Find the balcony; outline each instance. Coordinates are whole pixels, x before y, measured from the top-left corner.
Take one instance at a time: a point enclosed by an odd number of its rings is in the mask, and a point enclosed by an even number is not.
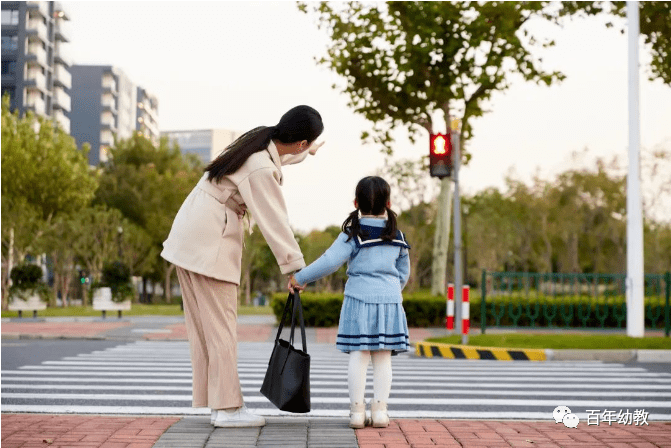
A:
[[[26,102],[25,104],[26,108],[32,109],[37,115],[44,116],[46,115],[46,105],[44,100],[37,94],[30,94],[26,96]]]
[[[112,95],[108,93],[102,95],[101,103],[103,107],[103,109],[107,111],[116,112],[116,101],[113,95]]]
[[[69,42],[69,36],[71,35],[69,25],[65,20],[56,18],[55,23],[54,30],[55,32],[54,37],[56,42]]]
[[[104,130],[112,131],[116,130],[116,121],[114,115],[110,112],[105,111],[101,115],[101,128]]]
[[[40,39],[45,43],[49,42],[46,25],[41,20],[33,19],[28,21],[26,24],[26,34],[30,36],[36,36]]]
[[[144,102],[138,103],[138,110],[139,108],[141,112],[139,115],[143,113],[149,116],[151,120],[156,121],[157,121],[158,117],[157,111],[151,107],[151,106],[148,102]]]
[[[58,123],[65,132],[69,134],[70,132],[70,119],[60,110],[55,110],[53,116],[54,116],[54,120]]]
[[[60,42],[56,42],[54,48],[54,62],[59,63],[68,67],[72,66],[72,59],[70,54],[69,47]]]
[[[117,90],[116,81],[113,75],[109,74],[104,74],[102,80],[102,86],[104,91],[107,92],[113,93],[117,94]]]
[[[37,70],[28,70],[25,74],[25,85],[28,90],[34,90],[38,89],[46,93],[47,91],[46,81],[46,77],[41,71]]]
[[[114,143],[113,134],[111,131],[103,129],[100,134],[100,144],[106,146],[112,146]]]
[[[40,42],[29,42],[27,48],[26,59],[29,63],[36,62],[40,65],[44,67],[48,67],[47,54]]]
[[[69,95],[60,87],[56,87],[54,90],[53,101],[53,105],[54,109],[61,109],[67,111],[71,111],[71,99]]]
[[[49,10],[48,3],[43,1],[26,1],[26,8],[31,15],[36,12],[40,14],[44,18],[49,18]]]
[[[66,89],[70,89],[72,84],[72,80],[70,72],[62,65],[56,63],[54,71],[54,86],[66,88]]]

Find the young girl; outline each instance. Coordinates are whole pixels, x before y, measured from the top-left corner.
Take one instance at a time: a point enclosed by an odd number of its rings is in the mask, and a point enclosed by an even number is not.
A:
[[[307,283],[313,282],[336,271],[344,262],[348,262],[347,279],[339,324],[336,347],[349,355],[348,380],[350,400],[350,428],[362,428],[366,425],[364,397],[367,367],[372,357],[374,376],[374,399],[371,406],[372,426],[377,427],[388,427],[387,403],[392,380],[391,355],[408,350],[408,333],[406,317],[402,304],[402,290],[406,284],[410,273],[408,251],[409,247],[402,233],[398,230],[395,214],[390,208],[390,188],[387,182],[376,176],[363,178],[357,185],[354,204],[355,209],[343,223],[342,232],[333,244],[320,258],[291,277],[289,285],[290,290],[303,289]]]

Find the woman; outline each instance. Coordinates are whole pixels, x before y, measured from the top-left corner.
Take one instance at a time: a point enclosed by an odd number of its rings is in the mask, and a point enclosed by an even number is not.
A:
[[[193,372],[193,407],[208,407],[212,409],[212,423],[218,427],[264,426],[265,419],[248,411],[244,405],[237,370],[237,337],[236,328],[238,287],[240,282],[243,236],[243,217],[250,211],[279,264],[281,272],[289,276],[305,266],[303,256],[290,227],[285,204],[281,191],[282,179],[281,165],[301,162],[309,152],[313,154],[323,143],[313,146],[313,142],[324,131],[321,116],[314,108],[302,105],[287,111],[276,126],[255,128],[241,136],[205,168],[205,173],[178,211],[160,256],[175,265],[182,292],[187,333],[189,339]]]

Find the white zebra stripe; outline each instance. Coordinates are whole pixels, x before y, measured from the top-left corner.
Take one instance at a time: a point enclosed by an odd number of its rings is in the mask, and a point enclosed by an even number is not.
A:
[[[85,369],[80,368],[71,372],[69,367],[61,366],[23,366],[17,371],[7,370],[0,373],[4,375],[15,375],[21,372],[27,372],[34,375],[46,375],[59,374],[64,370],[69,371],[69,375],[87,376],[85,375],[96,376],[186,376],[191,377],[191,369],[168,368],[158,371],[154,368],[130,367],[124,368],[115,366],[114,371],[106,367],[92,367]],[[527,374],[527,376],[533,376],[535,381],[562,382],[566,383],[603,382],[625,383],[642,381],[643,380],[656,383],[671,384],[671,378],[655,378],[653,374],[649,376],[645,375],[630,376],[626,378],[563,376],[555,376],[539,377],[539,375]],[[478,370],[479,375],[463,373],[450,373],[450,379],[462,377],[469,380],[488,381],[496,382],[500,381],[502,376],[511,376],[517,378],[523,375],[517,374],[489,376]],[[436,375],[394,374],[395,379],[412,379],[426,383],[442,383],[444,379],[436,378]],[[347,373],[336,373],[322,374],[311,371],[310,378],[333,379],[347,379]],[[247,373],[243,372],[239,374],[239,378],[261,378],[265,377],[265,372],[256,369],[252,371],[260,373]]]
[[[560,395],[564,397],[594,397],[594,392],[560,392],[528,390],[481,390],[459,389],[404,389],[396,388],[391,391],[391,395],[429,395],[433,396],[446,395],[452,396],[457,395],[490,395],[513,396],[553,396]],[[111,387],[107,385],[103,386],[97,385],[36,385],[32,384],[24,385],[2,385],[2,391],[9,391],[18,389],[25,390],[99,390],[110,391]],[[176,391],[191,392],[192,386],[162,386],[158,387],[121,385],[113,388],[115,392],[122,390],[134,390],[147,392],[152,391]],[[657,391],[645,392],[629,392],[600,392],[599,397],[671,397],[671,392],[661,392]],[[347,391],[343,388],[317,388],[311,387],[311,394],[341,394]],[[243,393],[259,393],[259,387],[241,387]],[[368,389],[365,393],[372,394],[374,389]],[[42,395],[47,398],[51,395]]]
[[[184,394],[174,395],[107,394],[65,394],[61,393],[45,394],[19,393],[5,393],[4,398],[27,399],[57,399],[102,401],[123,400],[150,401],[184,401],[191,402],[193,396]],[[504,406],[508,407],[521,406],[545,406],[552,408],[557,406],[557,400],[502,399],[455,398],[426,398],[421,400],[423,405],[443,405],[447,406],[470,405]],[[589,400],[570,399],[562,399],[562,405],[580,407],[641,408],[668,408],[668,403],[657,401],[600,400],[596,399]],[[311,397],[311,404],[350,404],[349,397]],[[391,397],[387,400],[390,405],[397,404],[417,404],[417,398],[399,398]],[[268,403],[268,399],[262,396],[245,396],[245,403]]]
[[[169,379],[123,378],[95,378],[41,377],[19,377],[3,378],[3,385],[10,381],[17,382],[69,382],[81,384],[92,383],[141,383],[164,384],[175,384],[180,383],[191,384],[191,379]],[[568,384],[514,383],[475,383],[469,382],[468,387],[473,388],[487,388],[494,389],[515,388],[572,389],[613,389],[621,386],[617,384]],[[671,387],[660,385],[638,384],[627,384],[627,389],[646,390],[671,390]],[[311,381],[311,386],[345,385],[343,381]],[[405,382],[399,381],[393,381],[394,388],[407,386],[411,387],[417,385],[416,381]],[[464,387],[464,382],[445,382],[440,385],[446,387]],[[262,384],[262,380],[248,380],[242,379],[241,384],[245,385]],[[372,385],[372,378],[367,378],[367,385]]]

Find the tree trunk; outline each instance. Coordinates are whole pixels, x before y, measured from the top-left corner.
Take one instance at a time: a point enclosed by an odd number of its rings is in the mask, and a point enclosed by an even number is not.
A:
[[[13,226],[10,230],[10,239],[9,243],[7,263],[6,276],[3,276],[2,281],[2,310],[6,310],[8,307],[8,301],[10,281],[10,276],[13,265],[14,239],[14,229]]]
[[[443,178],[441,182],[441,189],[437,201],[436,226],[434,238],[432,265],[432,285],[431,290],[433,295],[444,297],[446,293],[447,258],[449,245],[450,226],[452,211],[452,182],[451,178]]]
[[[175,267],[172,263],[168,263],[168,267],[166,271],[164,290],[164,298],[166,303],[170,303],[171,301],[171,280],[172,272],[174,271]]]
[[[245,287],[245,305],[249,306],[250,305],[251,295],[251,283],[250,270],[246,270],[245,273],[244,277]]]
[[[547,215],[543,215],[542,220],[542,229],[543,241],[545,245],[545,256],[546,268],[547,272],[552,272],[552,246],[548,234]]]

